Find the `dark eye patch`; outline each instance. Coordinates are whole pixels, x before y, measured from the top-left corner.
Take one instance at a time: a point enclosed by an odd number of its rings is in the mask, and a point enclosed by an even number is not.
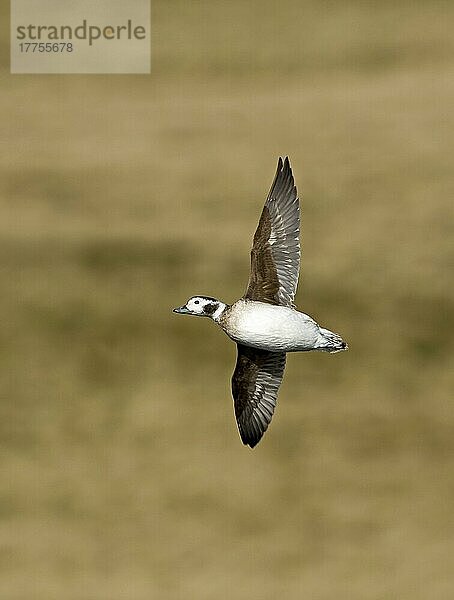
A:
[[[218,304],[211,302],[206,304],[205,303],[204,310],[203,308],[205,314],[211,316],[217,310],[218,306]]]
[[[201,302],[199,300],[195,300],[194,303],[194,304],[198,304]]]

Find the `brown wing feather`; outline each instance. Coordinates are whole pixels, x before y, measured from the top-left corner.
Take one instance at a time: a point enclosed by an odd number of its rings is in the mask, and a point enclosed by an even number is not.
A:
[[[286,353],[274,353],[237,344],[238,353],[236,366],[232,379],[232,392],[234,400],[235,414],[242,442],[252,448],[259,442],[271,421],[276,403],[278,391],[283,377],[286,357]]]
[[[292,306],[299,276],[300,258],[299,228],[300,224],[299,202],[288,157],[283,161],[279,158],[276,174],[261,215],[257,229],[255,233],[251,253],[251,269],[249,282],[244,298],[279,305]]]
[[[271,220],[268,207],[264,206],[260,219],[258,227],[254,236],[253,247],[251,251],[251,267],[250,278],[245,298],[273,304],[279,304],[279,291],[280,285],[269,241],[271,230]]]

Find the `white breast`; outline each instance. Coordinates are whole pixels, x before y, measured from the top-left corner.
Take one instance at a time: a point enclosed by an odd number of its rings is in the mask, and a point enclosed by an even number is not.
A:
[[[229,337],[235,341],[253,347],[276,352],[300,351],[313,349],[319,336],[319,328],[316,322],[309,316],[290,308],[252,301],[239,300],[232,306],[224,328]]]

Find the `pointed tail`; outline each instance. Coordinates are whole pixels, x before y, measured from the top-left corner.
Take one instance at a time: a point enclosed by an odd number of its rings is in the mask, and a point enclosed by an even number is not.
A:
[[[337,334],[329,330],[320,327],[319,332],[319,338],[317,341],[316,350],[321,351],[332,353],[343,351],[348,349],[347,343]]]

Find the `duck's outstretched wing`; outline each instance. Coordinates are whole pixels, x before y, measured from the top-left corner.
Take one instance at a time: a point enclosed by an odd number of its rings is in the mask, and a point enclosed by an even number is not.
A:
[[[238,354],[236,366],[232,379],[232,392],[234,400],[234,408],[239,431],[243,444],[253,447],[259,442],[271,421],[276,404],[278,391],[284,372],[286,357],[286,353],[275,353],[248,347],[237,343]]]
[[[277,305],[292,306],[297,287],[300,267],[300,242],[299,238],[300,222],[300,214],[299,201],[288,157],[284,161],[279,157],[276,175],[264,206],[254,238],[251,253],[251,269],[249,283],[243,298]]]

